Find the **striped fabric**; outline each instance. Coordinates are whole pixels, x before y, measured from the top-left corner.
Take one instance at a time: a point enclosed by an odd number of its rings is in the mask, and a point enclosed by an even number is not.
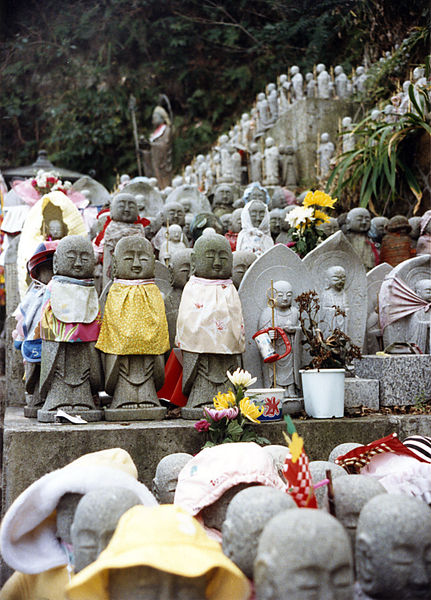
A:
[[[431,438],[426,436],[418,435],[414,435],[406,438],[403,443],[407,447],[416,454],[423,460],[431,464]]]

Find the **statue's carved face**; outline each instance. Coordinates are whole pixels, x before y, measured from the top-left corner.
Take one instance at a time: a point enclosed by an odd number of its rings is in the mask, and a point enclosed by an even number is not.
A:
[[[328,269],[327,276],[328,276],[329,286],[337,291],[343,290],[346,279],[345,269],[339,266],[335,266]]]
[[[183,206],[179,204],[180,205],[167,205],[165,208],[165,218],[166,222],[169,221],[169,224],[177,224],[183,227],[185,223],[185,214]]]
[[[52,240],[58,240],[63,238],[64,236],[64,228],[63,223],[59,220],[52,220],[49,222],[48,229],[48,233]]]
[[[136,199],[132,195],[128,194],[120,194],[112,200],[111,209],[111,216],[113,220],[129,223],[134,223],[138,217],[138,207]]]
[[[241,221],[241,217],[242,209],[236,209],[232,214],[231,219],[230,230],[235,233],[238,233],[241,229],[242,226]]]
[[[190,265],[190,258],[177,263],[173,261],[171,267],[173,274],[173,287],[183,289],[189,278],[191,266]]]
[[[249,209],[249,213],[251,221],[253,227],[259,227],[265,216],[266,212],[266,206],[263,202],[254,200],[250,205]],[[261,194],[260,190],[259,191]]]
[[[424,279],[419,281],[416,285],[416,291],[418,295],[419,296],[424,300],[427,302],[431,302],[431,279]]]
[[[209,236],[202,239],[201,243],[195,245],[193,257],[194,273],[197,277],[201,277],[211,279],[226,279],[231,276],[233,259],[231,250],[229,244],[225,238],[221,240],[215,236]]]
[[[233,203],[234,199],[233,193],[229,185],[222,185],[217,188],[214,199],[214,206],[224,206],[231,207]]]
[[[62,275],[79,279],[92,278],[95,264],[94,252],[90,241],[82,236],[68,236],[59,243],[53,259],[54,273],[58,275]]]
[[[271,234],[276,235],[277,235],[281,232],[282,220],[281,215],[277,214],[271,214],[270,217],[270,226]]]
[[[353,209],[348,213],[347,220],[347,226],[349,231],[362,233],[366,233],[370,228],[371,220],[369,212],[365,209],[357,208],[358,209]]]
[[[145,566],[138,566],[127,568],[113,569],[109,570],[109,600],[138,600],[142,598],[149,600],[206,600],[205,590],[207,583],[207,576],[193,577],[184,577]]]
[[[144,279],[154,277],[155,259],[153,251],[147,245],[141,244],[136,244],[132,243],[125,243],[119,246],[117,245],[114,255],[113,265],[116,278],[123,279]]]
[[[181,241],[182,231],[181,227],[177,225],[173,225],[169,227],[169,239],[173,242],[177,243]]]
[[[266,198],[266,196],[265,191],[256,186],[254,186],[248,198],[250,202],[251,201],[254,200],[258,200],[265,204]]]
[[[291,307],[293,295],[292,287],[289,282],[285,281],[279,281],[274,283],[274,288],[275,302],[277,307],[282,309],[286,309]]]

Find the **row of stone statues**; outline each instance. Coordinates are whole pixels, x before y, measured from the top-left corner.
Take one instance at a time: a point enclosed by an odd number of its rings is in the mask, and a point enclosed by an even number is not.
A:
[[[414,435],[389,453],[387,448],[377,457],[367,457],[368,464],[357,474],[350,474],[338,463],[353,453],[365,453],[370,448],[354,442],[339,444],[331,452],[328,460],[309,461],[308,471],[315,490],[316,508],[299,508],[286,480],[280,476],[290,451],[284,446],[272,445],[260,447],[253,443],[224,444],[203,450],[194,456],[181,452],[164,456],[157,465],[152,485],[153,495],[139,479],[136,467],[127,451],[116,448],[87,454],[32,483],[9,507],[2,522],[0,546],[4,561],[15,571],[0,592],[1,600],[29,597],[57,600],[87,598],[94,600],[154,599],[223,600],[279,600],[283,598],[299,600],[309,596],[339,600],[428,598],[431,577],[428,553],[431,542],[431,510],[426,501],[430,492],[429,463],[424,454],[410,450],[416,444],[429,445],[429,439]],[[388,464],[402,458],[404,464],[395,477]],[[421,492],[414,485],[422,475]]]

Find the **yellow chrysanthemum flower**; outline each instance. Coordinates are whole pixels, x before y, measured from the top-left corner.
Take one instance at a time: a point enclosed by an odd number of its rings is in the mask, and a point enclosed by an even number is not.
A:
[[[235,394],[230,389],[227,393],[223,393],[219,392],[213,399],[214,407],[218,410],[226,409],[232,407],[236,406],[236,401]]]
[[[330,218],[327,214],[322,211],[318,209],[315,209],[314,214],[316,221],[316,225],[320,225],[322,223],[328,223],[330,222]]]
[[[334,199],[330,196],[322,191],[318,190],[314,192],[308,192],[304,199],[303,204],[304,207],[317,206],[324,207],[333,208],[337,200],[336,198]]]
[[[259,423],[258,418],[263,414],[264,410],[263,408],[259,409],[247,396],[240,401],[240,410],[242,415],[251,421],[255,423]]]
[[[289,448],[291,455],[291,459],[294,464],[298,459],[301,454],[303,449],[303,438],[299,436],[297,432],[294,432],[292,436],[292,440],[289,446]]]

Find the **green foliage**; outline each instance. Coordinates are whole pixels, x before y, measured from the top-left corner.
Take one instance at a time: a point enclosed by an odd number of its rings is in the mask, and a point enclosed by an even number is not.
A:
[[[430,101],[426,90],[419,90],[419,103],[415,97],[414,86],[409,85],[409,96],[412,109],[404,115],[400,116],[394,124],[383,121],[374,122],[369,113],[356,127],[353,132],[357,138],[357,149],[341,154],[327,184],[327,189],[333,194],[339,196],[347,189],[358,197],[359,205],[365,207],[370,206],[375,214],[386,214],[389,204],[400,198],[409,199],[414,213],[419,207],[422,196],[421,185],[419,181],[414,149],[421,135],[431,135]]]
[[[38,148],[45,147],[53,159],[64,166],[84,172],[93,168],[105,184],[112,185],[115,171],[137,174],[128,102],[131,92],[136,98],[139,131],[148,135],[151,129],[151,113],[159,93],[166,93],[172,102],[176,128],[174,152],[175,166],[179,169],[198,153],[203,152],[251,105],[257,93],[294,63],[304,70],[311,70],[314,62],[340,63],[347,69],[362,62],[364,49],[370,57],[400,41],[410,27],[422,25],[425,0],[418,0],[415,9],[395,10],[387,0],[238,0],[234,2],[224,0],[111,0],[104,2],[93,0],[45,0],[41,3],[17,0],[1,19],[0,74],[1,78],[0,163],[2,168],[33,162]]]

